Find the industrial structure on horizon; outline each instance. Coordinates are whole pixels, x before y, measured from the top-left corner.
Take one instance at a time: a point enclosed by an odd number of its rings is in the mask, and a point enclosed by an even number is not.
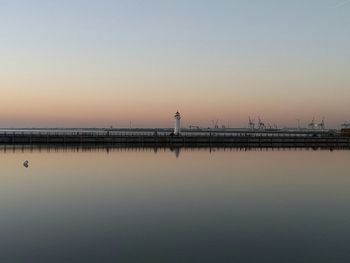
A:
[[[283,132],[309,132],[314,133],[320,132],[320,134],[327,133],[331,134],[334,137],[336,130],[332,129],[326,129],[325,120],[324,116],[321,121],[317,123],[314,116],[310,124],[309,122],[305,128],[300,125],[300,119],[297,119],[298,123],[298,128],[278,128],[277,124],[272,124],[263,122],[259,115],[255,123],[255,119],[248,116],[248,128],[230,128],[224,125],[219,126],[219,120],[213,121],[213,127],[203,128],[197,125],[189,125],[189,129],[183,128],[184,132],[187,133],[191,131],[195,133],[209,132],[213,134],[218,133],[227,133],[227,134],[239,132],[249,132],[255,134],[264,134],[269,133],[273,134]],[[174,116],[175,121],[174,126],[174,130],[170,134],[170,136],[182,136],[181,131],[181,116],[178,110]],[[350,132],[350,122],[346,122],[341,125],[342,129],[339,132],[343,135],[348,136]]]
[[[55,129],[0,129],[0,145],[27,145],[42,144],[65,145],[83,144],[132,145],[143,145],[155,146],[159,145],[182,146],[215,146],[224,147],[228,146],[241,147],[327,147],[335,148],[350,147],[350,129],[345,125],[340,129],[325,129],[324,118],[319,124],[315,124],[315,119],[305,128],[300,127],[300,123],[297,128],[278,128],[269,124],[265,124],[259,116],[258,120],[256,124],[253,119],[249,118],[248,127],[244,128],[229,128],[223,125],[219,126],[218,121],[213,122],[213,127],[202,128],[198,126],[190,125],[190,129],[186,128],[181,129],[181,116],[178,110],[174,116],[174,128],[115,128]]]

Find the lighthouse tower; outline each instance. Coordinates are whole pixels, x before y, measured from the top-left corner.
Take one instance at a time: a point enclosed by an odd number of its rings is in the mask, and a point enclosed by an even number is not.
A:
[[[174,117],[175,118],[175,122],[174,135],[179,135],[180,133],[181,128],[180,126],[180,122],[181,116],[179,112],[177,111]]]

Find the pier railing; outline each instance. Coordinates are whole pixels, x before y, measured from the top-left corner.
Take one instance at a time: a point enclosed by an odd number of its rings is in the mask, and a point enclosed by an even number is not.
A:
[[[299,131],[276,131],[272,132],[264,131],[248,131],[226,132],[182,132],[180,136],[174,136],[169,132],[147,132],[113,131],[63,131],[54,130],[50,131],[40,131],[32,130],[8,131],[0,131],[0,137],[14,136],[18,137],[25,136],[39,137],[41,136],[45,137],[65,136],[69,137],[73,136],[88,137],[156,137],[223,137],[335,137],[340,136],[340,133],[331,132],[309,131],[297,132]]]

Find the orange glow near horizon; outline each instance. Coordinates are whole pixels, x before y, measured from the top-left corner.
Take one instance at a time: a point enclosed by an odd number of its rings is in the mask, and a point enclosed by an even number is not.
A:
[[[284,75],[274,79],[272,75],[240,75],[236,73],[233,77],[228,74],[219,76],[217,71],[208,76],[204,75],[197,79],[197,75],[189,76],[179,76],[176,80],[166,72],[159,77],[153,73],[148,75],[144,72],[139,79],[128,76],[114,80],[113,75],[89,77],[83,73],[75,77],[75,81],[70,81],[71,76],[54,77],[50,76],[36,76],[29,74],[30,78],[23,77],[19,74],[10,78],[1,78],[0,83],[2,90],[2,102],[0,106],[0,125],[8,127],[32,127],[36,126],[45,127],[78,127],[83,126],[96,127],[103,126],[128,127],[131,120],[133,127],[169,127],[173,125],[172,115],[177,109],[182,113],[184,126],[191,124],[205,127],[211,125],[212,120],[219,120],[222,124],[239,127],[245,126],[248,116],[256,117],[260,116],[269,123],[287,126],[295,125],[296,119],[300,119],[305,125],[314,116],[320,120],[324,115],[331,125],[336,126],[345,120],[349,118],[347,104],[350,93],[346,88],[348,83],[346,77],[333,81],[338,88],[337,92],[332,92],[329,76],[325,76],[323,84],[319,78],[323,77],[315,75],[288,82],[293,76]],[[309,85],[318,86],[317,93],[312,89],[308,89]]]

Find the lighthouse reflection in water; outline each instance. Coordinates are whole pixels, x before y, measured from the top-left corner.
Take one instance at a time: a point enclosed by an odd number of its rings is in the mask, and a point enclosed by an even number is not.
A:
[[[348,246],[350,239],[350,177],[348,171],[350,151],[274,150],[203,149],[108,149],[42,149],[38,150],[2,149],[0,155],[0,207],[1,211],[0,224],[1,262],[346,262],[350,257]],[[22,165],[26,159],[30,164],[27,169]]]

